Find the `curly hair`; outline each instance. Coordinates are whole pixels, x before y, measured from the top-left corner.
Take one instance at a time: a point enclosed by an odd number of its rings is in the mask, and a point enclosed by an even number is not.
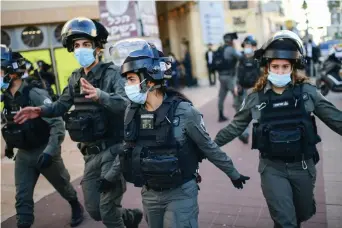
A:
[[[291,75],[292,81],[294,84],[309,83],[310,81],[310,80],[303,72],[298,70],[295,67]],[[255,84],[253,88],[253,92],[256,92],[260,91],[266,86],[267,82],[268,71],[268,67],[266,66],[264,69],[263,75],[261,76]]]

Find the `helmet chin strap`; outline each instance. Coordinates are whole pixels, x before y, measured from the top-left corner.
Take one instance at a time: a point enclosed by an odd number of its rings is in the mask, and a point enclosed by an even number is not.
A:
[[[147,77],[146,79],[143,73],[139,73],[141,82],[140,84],[141,86],[141,93],[144,93],[148,91],[154,91],[156,89],[161,88],[161,85],[159,84],[149,87],[148,88],[147,81]]]

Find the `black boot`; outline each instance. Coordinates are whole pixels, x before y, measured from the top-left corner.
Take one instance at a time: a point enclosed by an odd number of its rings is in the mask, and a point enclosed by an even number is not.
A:
[[[224,116],[223,111],[219,111],[219,117],[218,121],[221,122],[227,121],[228,119],[228,118]]]
[[[125,224],[126,228],[138,228],[140,223],[142,220],[143,216],[143,212],[139,209],[126,209],[126,215],[123,214],[124,226]]]
[[[79,202],[78,200],[73,200],[75,201],[70,201],[69,203],[71,206],[72,211],[72,215],[71,219],[70,224],[71,227],[75,227],[79,225],[84,219],[84,214],[83,216],[84,211],[83,207]]]

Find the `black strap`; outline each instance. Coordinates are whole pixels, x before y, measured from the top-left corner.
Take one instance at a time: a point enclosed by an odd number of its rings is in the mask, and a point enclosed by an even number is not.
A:
[[[102,140],[97,143],[90,145],[86,145],[83,143],[78,143],[78,145],[77,145],[83,155],[88,154],[97,154],[101,152],[114,145],[115,144],[119,143],[123,140],[117,139],[119,140]]]
[[[31,103],[29,95],[30,91],[34,88],[31,86],[26,86],[23,90],[22,96],[21,96],[19,101],[19,105],[23,107],[29,106]]]
[[[115,65],[111,62],[107,63],[105,63],[101,65],[100,69],[97,70],[94,74],[95,74],[94,79],[95,79],[95,83],[99,82],[97,86],[96,84],[95,87],[102,88],[103,88],[103,83],[104,75],[109,67],[113,66]],[[74,90],[76,87],[80,87],[80,78],[81,80],[82,72],[83,68],[81,68],[77,70],[72,73],[77,75],[75,77],[76,84],[74,86]],[[102,74],[98,74],[99,70],[101,73]]]
[[[142,180],[143,178],[141,170],[141,155],[143,148],[143,146],[141,145],[136,145],[133,150],[132,153],[132,167],[133,175],[135,179],[134,182],[138,179]]]
[[[158,115],[156,117],[155,125],[157,126],[161,124],[165,119],[166,118],[168,118],[168,114],[170,109],[172,105],[172,100],[170,100],[166,99],[161,106],[159,112],[158,110]],[[169,121],[171,121],[170,119]]]
[[[104,76],[108,68],[111,68],[109,67],[114,66],[113,62],[109,62],[109,63],[102,64],[101,69],[102,70],[101,74],[95,74],[95,78],[94,76],[95,80],[97,80],[99,83],[99,88],[103,88],[103,86]],[[114,69],[113,67],[112,69]]]
[[[264,93],[264,90],[259,91],[258,94],[259,101],[260,103],[265,102],[267,105],[271,99],[272,93],[271,89]],[[298,101],[302,99],[303,88],[303,84],[298,84],[300,85],[295,85],[291,88],[293,95],[294,98],[298,100]]]
[[[131,123],[131,122],[134,118],[140,106],[140,105],[135,103],[131,103],[131,105],[126,117],[125,123],[127,124]]]
[[[168,119],[168,121],[172,121],[173,120],[175,111],[180,103],[185,100],[177,96],[172,96],[170,97],[169,97],[165,100],[160,108],[162,108],[161,109],[156,119],[155,125],[158,125],[165,120],[166,116]],[[170,110],[171,106],[174,109]]]
[[[301,97],[303,89],[303,84],[298,84],[300,85],[295,85],[293,89],[293,94],[294,98],[298,100],[303,98]]]

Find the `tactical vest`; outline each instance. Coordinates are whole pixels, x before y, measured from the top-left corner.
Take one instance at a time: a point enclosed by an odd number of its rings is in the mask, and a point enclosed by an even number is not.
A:
[[[123,167],[123,173],[126,180],[138,187],[145,185],[149,188],[157,191],[175,188],[194,178],[197,170],[200,159],[196,154],[196,146],[191,139],[187,139],[183,145],[176,141],[174,134],[174,125],[179,124],[179,117],[175,115],[175,111],[179,103],[184,101],[177,97],[170,97],[165,99],[162,105],[154,112],[143,111],[139,105],[132,105],[125,119],[125,140],[127,148],[121,158],[121,163]]]
[[[238,69],[238,80],[240,85],[244,88],[250,88],[254,86],[260,75],[260,70],[253,58],[248,58],[244,56],[244,57],[240,59],[239,65],[237,71]]]
[[[30,101],[29,94],[33,87],[27,85],[23,90],[22,94],[12,100],[8,96],[4,95],[4,109],[3,113],[6,119],[6,123],[2,129],[2,134],[5,141],[8,147],[29,150],[33,149],[38,148],[48,143],[49,138],[50,134],[50,128],[47,122],[40,118],[29,120],[22,124],[17,124],[13,122],[13,118],[16,113],[22,108],[30,105]]]
[[[232,72],[232,75],[235,70],[236,65],[238,60],[233,54],[229,55],[226,59],[224,55],[226,47],[227,48],[231,48],[234,49],[232,47],[224,45],[224,46],[218,48],[218,50],[214,52],[213,59],[213,63],[215,70],[219,71],[220,72]]]
[[[316,145],[320,140],[318,135],[314,116],[307,112],[304,105],[304,100],[309,99],[308,94],[302,91],[303,85],[301,84],[288,89],[281,95],[275,95],[270,89],[265,95],[263,91],[259,91],[259,97],[261,114],[260,121],[253,124],[253,136],[252,149],[258,149],[260,152],[262,157],[266,158],[282,160],[288,162],[303,161],[312,158],[317,155]]]
[[[73,100],[75,109],[65,114],[64,119],[66,123],[66,127],[72,140],[76,142],[94,142],[98,140],[106,140],[113,144],[123,140],[123,127],[124,113],[114,115],[97,102],[84,97],[86,95],[81,93],[80,77],[77,82],[73,87]],[[103,64],[101,71],[99,73],[101,77],[94,77],[93,81],[89,82],[96,88],[103,88],[103,78],[107,68],[111,66],[112,62],[108,64]]]

